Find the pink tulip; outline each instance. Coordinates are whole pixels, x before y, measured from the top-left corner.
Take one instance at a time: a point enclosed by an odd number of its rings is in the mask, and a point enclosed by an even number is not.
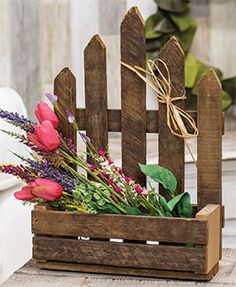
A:
[[[46,120],[50,121],[53,126],[55,129],[57,128],[59,124],[59,120],[55,113],[52,110],[48,105],[48,104],[44,102],[41,102],[37,104],[37,107],[34,112],[36,116],[40,123],[41,125],[42,123],[42,122]]]
[[[61,197],[63,189],[62,189],[61,185],[60,185],[54,181],[49,179],[44,179],[38,178],[26,186],[21,189],[23,190],[14,193],[14,196],[19,200],[31,200],[35,198],[38,198],[51,201],[59,199]]]
[[[34,126],[35,133],[34,134],[30,133],[27,133],[28,139],[39,148],[42,150],[47,151],[53,151],[57,149],[60,145],[60,140],[57,132],[52,125],[50,121],[43,121],[41,125],[38,125]]]

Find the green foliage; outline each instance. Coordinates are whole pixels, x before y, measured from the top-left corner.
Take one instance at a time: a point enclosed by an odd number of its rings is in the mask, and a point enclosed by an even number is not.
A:
[[[140,164],[140,168],[143,173],[147,176],[148,176],[155,181],[163,185],[165,189],[166,189],[172,194],[174,194],[175,190],[176,190],[177,182],[176,178],[173,173],[169,170],[165,168],[158,165],[152,165],[154,164],[146,165]]]
[[[189,2],[190,1],[183,0],[185,1],[173,0],[155,0],[155,1],[158,5],[159,8],[165,10],[169,12],[180,13],[182,13],[190,10],[191,6]]]
[[[192,214],[192,210],[191,199],[189,193],[185,192],[175,196],[168,202],[168,206],[171,212],[172,211],[175,209],[180,217],[190,217]]]
[[[191,4],[189,0],[155,0],[158,6],[158,9],[156,13],[148,17],[145,27],[146,31],[147,59],[153,59],[157,57],[160,50],[169,39],[173,36],[177,38],[185,53],[185,86],[187,90],[187,97],[194,97],[198,95],[197,84],[204,72],[210,68],[214,68],[222,84],[223,89],[222,96],[222,109],[225,110],[229,108],[235,101],[236,95],[236,77],[227,79],[223,79],[223,75],[220,69],[210,66],[196,59],[189,51],[191,47],[197,27],[196,22],[191,15]],[[192,109],[196,104],[196,99],[188,99],[187,103]]]
[[[172,212],[175,212],[178,216],[183,217],[190,217],[192,214],[192,208],[190,195],[186,192],[181,194],[175,195],[176,188],[177,186],[177,182],[176,178],[173,173],[169,170],[160,166],[151,164],[149,165],[144,165],[140,164],[140,169],[144,174],[160,184],[162,184],[165,189],[169,192],[171,199],[167,202],[165,197],[159,195],[159,203],[164,212],[165,216],[172,216]],[[155,200],[155,191],[149,193],[150,201],[151,202]],[[154,197],[152,198],[153,194]]]

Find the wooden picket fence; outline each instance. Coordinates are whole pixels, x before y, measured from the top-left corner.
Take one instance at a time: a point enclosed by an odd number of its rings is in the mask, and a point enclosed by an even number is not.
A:
[[[221,181],[222,173],[222,134],[221,85],[214,71],[210,68],[200,80],[197,111],[187,111],[197,122],[199,133],[197,140],[197,206],[192,219],[140,217],[135,216],[103,215],[84,215],[50,211],[39,206],[33,211],[34,257],[40,267],[51,269],[76,270],[90,272],[122,274],[208,280],[216,273],[221,252],[222,185]],[[138,163],[146,163],[146,133],[159,133],[159,164],[169,169],[176,175],[178,183],[177,192],[184,193],[184,140],[171,134],[166,122],[166,105],[160,103],[159,110],[146,110],[146,84],[131,71],[121,65],[121,109],[108,109],[107,102],[106,48],[99,35],[94,35],[84,51],[85,95],[85,108],[76,108],[76,79],[68,68],[64,68],[54,80],[55,93],[59,98],[58,103],[61,109],[75,111],[80,129],[85,130],[95,147],[105,149],[108,144],[108,132],[122,132],[122,167],[125,173],[143,186],[146,184],[146,179],[139,169]],[[143,18],[135,6],[129,10],[121,24],[121,61],[145,68],[146,64],[145,30]],[[172,86],[172,97],[177,97],[184,94],[184,54],[176,39],[172,37],[158,55],[168,65]],[[76,132],[65,119],[60,118],[60,129],[63,134],[76,142]],[[106,241],[96,241],[96,238],[117,238],[126,239],[125,243],[117,243]],[[153,240],[170,243],[167,245],[147,245],[145,240]],[[195,243],[194,247],[177,246],[177,243]],[[94,239],[88,241],[78,240],[78,236],[87,236]],[[184,101],[177,101],[177,105],[184,110]],[[112,250],[119,249],[119,255],[112,256]],[[160,194],[168,196],[164,189],[160,188]],[[141,262],[136,258],[140,251]],[[70,257],[65,251],[66,247],[70,252]],[[136,250],[136,256],[132,252],[131,248]],[[133,255],[140,265],[134,262]],[[59,256],[60,248],[64,250]],[[126,260],[127,255],[131,261]]]

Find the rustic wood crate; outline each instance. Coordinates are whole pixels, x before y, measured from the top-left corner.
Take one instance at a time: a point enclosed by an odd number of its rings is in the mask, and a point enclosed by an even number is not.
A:
[[[82,214],[54,211],[43,205],[36,206],[32,213],[33,257],[40,268],[88,272],[189,279],[198,280],[210,280],[218,270],[221,253],[221,230],[223,223],[221,173],[222,133],[221,86],[214,71],[210,69],[199,81],[198,111],[187,111],[196,119],[199,132],[198,140],[197,181],[198,203],[191,218],[163,218],[143,216]],[[77,119],[80,129],[86,131],[95,147],[105,149],[108,143],[108,132],[122,132],[122,167],[125,173],[141,184],[146,185],[146,179],[140,171],[137,163],[146,163],[146,133],[159,133],[159,164],[169,169],[176,175],[178,183],[177,192],[184,193],[184,141],[170,133],[166,123],[166,106],[161,104],[158,110],[146,110],[146,92],[145,83],[125,67],[121,66],[121,110],[111,110],[107,108],[106,48],[99,36],[95,34],[84,51],[85,85],[85,109],[77,108]],[[144,22],[137,8],[130,9],[121,24],[121,61],[145,68],[145,35]],[[184,91],[184,54],[176,39],[172,37],[160,53],[159,58],[165,62],[169,68],[172,86],[172,97],[181,96]],[[58,96],[61,109],[76,110],[76,79],[67,67],[58,74],[55,80],[55,92]],[[60,127],[63,134],[76,142],[76,133],[62,117]],[[160,194],[167,196],[165,190],[160,187]],[[176,103],[184,109],[184,101]],[[119,239],[118,243],[112,239]]]

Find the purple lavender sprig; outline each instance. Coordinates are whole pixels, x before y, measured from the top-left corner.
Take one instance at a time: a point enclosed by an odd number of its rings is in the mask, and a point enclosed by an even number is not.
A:
[[[78,180],[72,177],[70,173],[63,170],[55,167],[52,163],[45,159],[39,162],[31,159],[26,160],[28,164],[26,168],[26,169],[37,175],[37,177],[44,178],[50,178],[50,179],[55,181],[62,186],[64,191],[70,193],[71,193],[75,186],[79,184]]]
[[[27,183],[31,182],[31,181],[37,177],[32,171],[27,169],[25,166],[21,165],[6,164],[4,165],[0,165],[0,173],[9,174],[21,179]]]
[[[10,112],[0,109],[0,118],[4,119],[7,122],[17,127],[19,127],[23,130],[27,132],[34,132],[34,127],[36,124],[22,115],[20,115],[17,113]]]

